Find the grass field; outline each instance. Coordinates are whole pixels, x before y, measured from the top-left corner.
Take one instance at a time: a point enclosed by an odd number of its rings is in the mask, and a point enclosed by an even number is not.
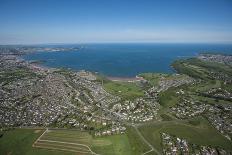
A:
[[[116,81],[113,81],[109,79],[103,75],[96,75],[97,79],[96,82],[103,83],[103,86],[106,91],[114,95],[118,96],[122,98],[122,100],[132,100],[138,97],[140,97],[144,95],[143,89],[137,85],[136,84],[135,82]]]
[[[0,139],[0,155],[6,155],[10,154],[13,155],[49,155],[76,155],[83,154],[85,155],[93,153],[91,151],[104,155],[137,155],[141,154],[149,149],[141,140],[135,132],[133,128],[128,127],[126,134],[108,136],[100,137],[92,137],[88,132],[84,132],[76,130],[49,130],[44,133],[45,130],[25,129],[16,129],[5,132],[3,136]]]
[[[66,152],[53,150],[43,149],[33,148],[32,145],[36,140],[44,131],[45,130],[26,129],[15,129],[3,133],[5,134],[0,138],[0,154],[3,155],[47,155],[74,155],[74,153],[70,153]]]
[[[120,97],[124,100],[129,99],[135,99],[135,98],[143,96],[144,94],[142,89],[134,83],[128,82],[118,82],[112,81],[108,81],[103,84],[103,85],[106,90],[111,93]]]
[[[161,105],[166,108],[167,107],[173,106],[178,103],[181,97],[176,94],[176,90],[177,92],[178,88],[169,88],[169,89],[165,91],[160,93],[159,98],[160,105]]]
[[[232,72],[231,67],[221,63],[212,62],[208,62],[202,61],[196,58],[191,58],[189,59],[183,60],[179,60],[175,61],[172,65],[177,71],[177,72],[189,75],[190,76],[206,80],[211,79],[211,77],[210,72],[212,71],[220,73],[227,74],[228,76],[232,76]]]
[[[116,135],[98,138],[94,139],[97,140],[107,140],[111,142],[111,145],[101,146],[100,147],[95,145],[93,148],[93,150],[100,154],[111,155],[140,155],[150,149],[140,138],[134,129],[135,128],[127,127],[127,131],[126,134],[120,135]]]
[[[33,144],[33,147],[49,149],[65,151],[78,153],[83,154],[91,154],[92,152],[90,148],[88,147],[90,146],[92,141],[92,137],[86,132],[75,131],[71,130],[70,131],[62,130],[46,130],[42,136]]]
[[[158,85],[158,83],[162,77],[167,77],[171,75],[159,73],[143,73],[138,76],[140,76],[147,80],[148,82],[149,80],[150,85],[155,86],[153,85]]]
[[[201,145],[209,145],[215,147],[220,147],[224,148],[228,150],[232,150],[232,143],[220,134],[217,130],[210,126],[210,125],[207,120],[204,120],[206,119],[199,117],[201,118],[196,118],[190,122],[178,121],[171,121],[149,124],[140,127],[139,129],[145,138],[156,148],[161,152],[162,151],[161,144],[160,133],[163,132],[168,133],[172,135],[177,135],[175,136],[183,138],[185,139],[191,143]]]

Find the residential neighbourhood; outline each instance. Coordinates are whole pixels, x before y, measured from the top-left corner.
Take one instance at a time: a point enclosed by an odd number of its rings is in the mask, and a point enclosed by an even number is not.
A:
[[[173,155],[182,154],[186,155],[188,154],[192,154],[201,155],[199,154],[206,155],[224,155],[231,154],[231,152],[227,152],[227,151],[222,149],[222,148],[209,147],[209,146],[198,145],[190,143],[185,139],[171,135],[170,135],[166,133],[161,133],[163,149],[163,153],[166,155]]]

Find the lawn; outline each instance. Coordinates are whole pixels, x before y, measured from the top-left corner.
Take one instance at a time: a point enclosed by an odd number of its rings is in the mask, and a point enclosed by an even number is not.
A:
[[[106,83],[105,81],[103,85],[105,89],[109,92],[122,98],[123,100],[132,99],[132,100],[138,97],[142,97],[144,94],[143,90],[138,86],[134,83],[130,82],[119,82],[111,81],[107,81]]]
[[[151,123],[140,127],[139,129],[145,138],[156,148],[161,152],[162,151],[160,133],[163,132],[173,135],[175,135],[178,137],[183,138],[190,142],[191,143],[201,145],[208,145],[216,147],[221,147],[230,150],[232,150],[232,143],[224,137],[215,129],[204,119],[202,118],[194,118],[198,120],[196,121],[193,120],[189,121],[172,121],[155,123]]]

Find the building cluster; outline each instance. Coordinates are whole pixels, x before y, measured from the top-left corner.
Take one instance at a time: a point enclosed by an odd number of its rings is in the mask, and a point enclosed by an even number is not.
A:
[[[1,81],[0,98],[1,103],[0,108],[0,118],[1,126],[38,126],[43,125],[45,126],[50,125],[55,122],[58,118],[69,114],[75,111],[74,107],[70,101],[71,90],[65,86],[65,80],[63,76],[55,75],[47,73],[47,75],[43,74],[43,76],[39,75],[32,71],[27,68],[26,64],[22,63],[18,64],[17,61],[9,61],[1,59],[1,77],[8,80]],[[5,65],[5,61],[13,66],[13,62],[15,67],[11,70],[5,68],[6,64]]]
[[[163,150],[163,154],[168,155],[176,155],[180,154],[187,155],[191,154],[200,155],[227,155],[231,153],[232,152],[228,152],[228,151],[221,148],[207,146],[203,146],[197,145],[190,143],[185,139],[181,138],[165,133],[161,133],[162,146]]]
[[[95,83],[93,79],[93,81],[89,80],[87,81],[86,79],[74,78],[74,83],[81,85],[89,90],[90,90],[90,95],[94,98],[96,106],[102,110],[110,116],[122,121],[133,122],[142,122],[149,121],[153,119],[156,119],[157,115],[157,111],[159,110],[159,104],[155,101],[157,100],[142,98],[138,98],[132,101],[131,100],[121,101],[120,97],[115,96],[110,94],[102,87],[101,83]],[[79,75],[78,73],[73,76],[77,76],[76,77]]]
[[[118,134],[124,134],[126,130],[126,127],[120,126],[116,125],[118,126],[112,126],[112,128],[109,128],[104,130],[98,131],[95,132],[94,136],[98,137],[102,136],[106,136]]]
[[[89,72],[82,71],[80,72],[65,71],[41,67],[22,60],[16,56],[11,54],[7,55],[1,55],[0,60],[0,86],[0,127],[10,126],[14,127],[31,126],[36,126],[59,127],[72,128],[74,127],[82,129],[93,130],[102,135],[110,134],[123,133],[126,128],[120,123],[121,115],[114,112],[109,109],[109,105],[119,101],[120,98],[112,95],[105,91],[101,84],[96,82],[96,77]]]
[[[158,85],[159,86],[154,86],[147,90],[145,94],[149,97],[153,98],[157,98],[160,92],[166,91],[167,90],[172,87],[176,87],[186,84],[194,83],[195,81],[194,79],[190,77],[177,74],[176,74],[171,77],[167,77],[167,78],[164,77],[159,80]]]
[[[230,104],[224,104],[220,105],[211,105],[208,110],[206,114],[206,116],[210,123],[220,132],[228,139],[230,140],[232,139],[231,134],[232,136],[232,105]]]
[[[171,108],[172,113],[178,118],[180,119],[184,119],[189,118],[200,115],[204,112],[209,109],[210,105],[206,104],[200,102],[195,100],[191,100],[191,98],[185,98],[183,97],[179,103],[175,106]]]
[[[216,129],[221,132],[224,136],[230,140],[231,140],[232,126],[232,105],[230,104],[209,104],[200,102],[196,100],[190,99],[192,98],[183,97],[179,103],[175,106],[171,108],[172,113],[178,118],[180,119],[184,119],[191,118],[195,116],[201,115],[203,114]],[[177,92],[178,94],[179,92],[180,94],[181,90]]]
[[[200,54],[198,57],[199,59],[204,61],[215,62],[227,64],[232,65],[232,55],[228,55],[214,54]]]
[[[81,49],[80,47],[60,47],[62,46],[58,47],[41,47],[33,46],[35,47],[31,46],[22,46],[20,47],[15,47],[14,49],[22,53],[27,54],[25,53],[40,52],[66,52],[73,51],[77,51]]]
[[[210,79],[214,79],[219,80],[224,82],[224,84],[232,85],[230,84],[232,84],[232,80],[231,75],[224,73],[219,72],[221,71],[217,72],[219,71],[211,71],[209,75],[208,75]]]
[[[77,72],[76,75],[82,78],[84,78],[90,81],[94,81],[97,80],[96,76],[94,76],[91,72],[83,70],[81,70]]]
[[[160,108],[160,106],[156,100],[152,99],[136,98],[138,99],[136,99],[132,101],[127,100],[122,103],[118,103],[113,106],[112,109],[115,113],[116,112],[123,116],[121,117],[125,120],[131,122],[145,122],[157,119],[157,113]]]
[[[99,83],[95,82],[96,78],[97,77],[93,78],[94,75],[88,72],[89,73],[83,73],[83,71],[75,73],[69,73],[71,74],[71,78],[70,80],[72,81],[72,85],[80,88],[81,87],[86,90],[88,90],[87,95],[94,99],[94,103],[95,102],[97,106],[102,107],[108,107],[109,105],[119,101],[120,99],[120,98],[109,93],[104,89],[101,83]]]
[[[220,88],[213,88],[203,93],[202,94],[202,95],[213,98],[226,100],[231,101],[232,101],[232,93],[231,93],[225,89],[223,89],[219,87]]]
[[[6,56],[13,55],[20,55],[24,53],[22,52],[16,48],[11,48],[7,46],[0,46],[0,54],[1,56],[8,55]]]
[[[208,62],[213,62],[220,63],[224,66],[220,66],[220,64],[212,64],[214,67],[214,65],[218,65],[219,66],[219,70],[209,69],[209,73],[208,78],[212,79],[216,79],[219,80],[224,81],[224,84],[228,84],[231,85],[232,83],[231,72],[229,70],[231,69],[232,65],[232,55],[216,54],[200,54],[197,59]],[[224,67],[222,68],[225,69],[223,73],[220,68],[220,67]],[[214,68],[213,66],[212,68]]]

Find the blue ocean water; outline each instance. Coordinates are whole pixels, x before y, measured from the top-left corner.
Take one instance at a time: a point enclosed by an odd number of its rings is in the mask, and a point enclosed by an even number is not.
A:
[[[169,73],[174,72],[170,66],[170,65],[174,60],[182,58],[186,58],[194,56],[201,52],[212,52],[232,54],[232,44],[166,44],[139,43],[137,44],[133,43],[129,44],[93,44],[71,45],[51,45],[53,46],[76,47],[84,47],[77,51],[55,52],[39,52],[22,56],[27,60],[43,60],[45,61],[43,65],[51,67],[55,67],[70,68],[76,70],[80,70],[82,69],[100,73],[108,76],[119,77],[134,77],[140,73],[149,72],[156,72]]]

